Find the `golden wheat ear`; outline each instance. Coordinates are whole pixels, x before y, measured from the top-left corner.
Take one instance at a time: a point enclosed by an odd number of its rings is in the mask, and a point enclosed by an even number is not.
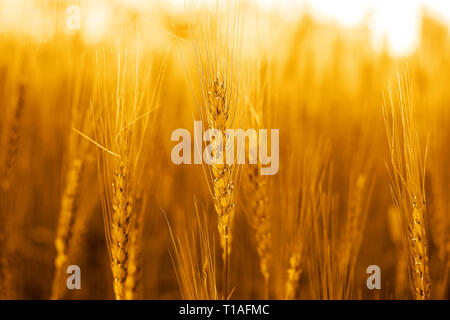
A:
[[[195,61],[198,72],[201,95],[200,103],[198,107],[200,116],[209,129],[216,129],[223,143],[212,142],[212,155],[225,154],[228,147],[224,147],[227,137],[226,131],[233,128],[242,119],[239,119],[242,110],[239,104],[239,63],[241,43],[240,15],[236,4],[231,1],[226,3],[218,1],[215,6],[209,7],[206,2],[189,0],[187,5],[189,20],[189,29],[193,42]],[[238,194],[241,172],[241,167],[222,157],[222,161],[214,161],[204,169],[217,217],[217,222],[224,265],[224,297],[229,296],[229,280],[230,258],[233,236],[233,228],[236,200]]]
[[[116,52],[111,52],[105,49],[99,63],[104,66],[103,75],[99,77],[95,98],[93,104],[98,109],[96,121],[95,140],[83,135],[98,147],[98,168],[106,241],[110,258],[110,264],[112,273],[114,294],[117,300],[135,298],[140,268],[139,249],[137,245],[141,226],[139,218],[141,213],[140,199],[145,191],[142,177],[148,168],[152,145],[148,140],[153,129],[154,112],[157,108],[162,77],[165,69],[165,59],[156,75],[149,66],[141,64],[143,53],[140,39],[138,36],[135,41],[131,40],[122,47],[118,47]]]
[[[422,148],[419,138],[419,133],[413,111],[411,92],[407,72],[398,75],[396,86],[388,88],[388,98],[383,107],[383,111],[391,159],[388,168],[391,179],[391,192],[395,204],[401,212],[402,239],[408,251],[411,291],[412,297],[419,300],[432,298],[430,288],[431,284],[428,254],[427,209],[425,193],[425,164],[427,152],[427,148]]]

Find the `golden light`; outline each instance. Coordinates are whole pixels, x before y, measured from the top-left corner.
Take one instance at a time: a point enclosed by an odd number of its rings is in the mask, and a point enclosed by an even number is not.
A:
[[[284,16],[298,16],[306,10],[318,20],[324,22],[336,23],[344,27],[354,27],[364,23],[369,27],[372,32],[373,41],[375,48],[381,48],[385,40],[389,49],[393,55],[404,55],[410,53],[416,46],[418,39],[418,34],[420,27],[420,18],[421,12],[425,9],[448,24],[450,23],[450,1],[440,0],[339,0],[296,0],[290,1],[284,0],[253,0],[263,8],[267,10],[281,10]]]
[[[450,0],[0,0],[0,299],[190,299],[339,300],[366,299],[449,299],[450,231],[450,171],[450,90]],[[186,309],[169,310],[164,302],[165,314],[196,317]],[[263,314],[246,303],[245,312],[227,313],[231,316]]]
[[[86,7],[81,8],[85,15],[83,20],[84,24],[82,27],[85,37],[88,42],[96,42],[100,40],[107,31],[110,17],[110,9],[106,3],[102,1],[91,1],[86,3]]]

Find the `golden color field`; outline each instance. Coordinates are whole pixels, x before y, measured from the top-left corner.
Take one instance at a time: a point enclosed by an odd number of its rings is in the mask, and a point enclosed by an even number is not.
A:
[[[249,2],[188,0],[178,11],[157,4],[133,9],[117,1],[107,4],[108,27],[101,18],[106,14],[87,1],[28,1],[8,11],[0,6],[0,264],[0,298],[9,299],[449,299],[450,243],[450,152],[450,28],[423,10],[417,48],[405,56],[393,56],[386,45],[374,46],[367,24],[349,27],[319,21],[306,12],[295,19],[261,9]],[[183,128],[191,132],[191,159],[195,159],[194,120],[202,121],[203,129],[214,128],[225,142],[227,129],[279,129],[279,154],[269,134],[268,147],[280,161],[277,173],[263,176],[261,169],[268,166],[259,157],[255,164],[222,163],[174,164],[172,153],[179,140],[171,138],[175,129]],[[70,290],[68,285],[74,265],[79,267],[81,288]],[[370,288],[372,267],[378,265],[379,285]],[[220,151],[216,139],[210,144],[212,155]],[[75,3],[81,12],[66,10]]]

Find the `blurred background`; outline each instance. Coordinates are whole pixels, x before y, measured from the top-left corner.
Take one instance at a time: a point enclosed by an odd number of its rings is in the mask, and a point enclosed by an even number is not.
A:
[[[375,181],[367,206],[367,223],[361,230],[363,236],[355,268],[351,298],[380,299],[411,299],[397,226],[391,215],[394,210],[389,187],[390,180],[386,167],[389,155],[381,109],[389,82],[395,84],[398,71],[407,70],[413,86],[412,97],[421,140],[428,145],[426,188],[428,205],[429,249],[433,299],[449,299],[449,177],[448,171],[450,127],[450,2],[445,0],[337,1],[251,0],[239,2],[243,41],[241,59],[246,66],[238,70],[242,85],[242,100],[249,98],[253,75],[268,85],[263,106],[267,127],[280,129],[280,173],[267,178],[267,209],[272,215],[273,260],[269,297],[280,298],[289,259],[281,248],[291,203],[282,193],[300,187],[291,177],[311,141],[326,140],[330,143],[333,181],[331,191],[336,197],[334,208],[338,217],[348,210],[352,176],[359,163]],[[182,234],[195,228],[195,204],[205,212],[215,247],[218,270],[221,263],[214,209],[201,165],[175,166],[170,159],[172,130],[180,128],[194,129],[192,120],[198,116],[194,97],[198,84],[186,9],[183,1],[117,0],[104,1],[34,0],[1,0],[0,5],[0,123],[2,178],[0,223],[3,279],[1,291],[5,298],[46,299],[51,296],[55,269],[55,237],[68,170],[74,147],[74,127],[84,131],[85,126],[73,114],[90,107],[101,69],[98,58],[105,47],[122,47],[131,39],[139,38],[142,44],[142,69],[160,70],[165,65],[154,126],[154,137],[148,175],[142,178],[148,198],[143,223],[141,282],[138,296],[147,299],[176,299],[181,297],[174,266],[169,253],[173,246],[164,212],[174,232]],[[82,290],[64,291],[61,297],[69,299],[114,299],[104,230],[97,174],[96,146],[86,142],[82,154],[85,165],[81,177],[68,263],[80,265],[82,272]],[[245,208],[250,200],[239,194],[236,210],[230,281],[235,289],[233,299],[258,299],[264,297],[264,282],[259,270],[258,255]],[[366,288],[366,267],[373,264],[381,266],[381,291]],[[307,266],[300,277],[296,298],[312,298],[310,271]]]

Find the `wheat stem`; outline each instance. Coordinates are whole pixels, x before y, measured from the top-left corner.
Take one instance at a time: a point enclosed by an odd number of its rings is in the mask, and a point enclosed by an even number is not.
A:
[[[384,118],[391,156],[391,166],[389,170],[391,177],[391,189],[393,198],[396,205],[402,213],[401,223],[403,231],[403,237],[405,245],[408,249],[410,277],[413,298],[420,300],[430,298],[430,280],[428,256],[428,239],[426,223],[425,170],[426,152],[421,151],[418,134],[413,116],[413,112],[407,74],[403,76],[399,75],[396,90],[389,89],[389,110],[386,102],[383,108]]]
[[[24,85],[20,85],[19,90],[17,103],[13,111],[13,117],[11,121],[11,126],[9,129],[8,133],[5,157],[2,170],[3,170],[1,180],[1,189],[6,192],[10,187],[11,172],[15,164],[17,156],[20,136],[20,130],[22,122],[23,112],[24,107],[25,103],[25,89]]]
[[[60,210],[56,237],[55,241],[56,255],[54,263],[55,268],[55,272],[53,280],[51,299],[60,299],[65,283],[61,280],[64,273],[64,267],[67,261],[69,246],[72,235],[72,231],[75,218],[75,214],[77,203],[77,198],[79,193],[80,179],[83,166],[83,162],[81,158],[76,157],[70,162],[70,166],[67,173],[65,188],[61,200],[61,208]]]

